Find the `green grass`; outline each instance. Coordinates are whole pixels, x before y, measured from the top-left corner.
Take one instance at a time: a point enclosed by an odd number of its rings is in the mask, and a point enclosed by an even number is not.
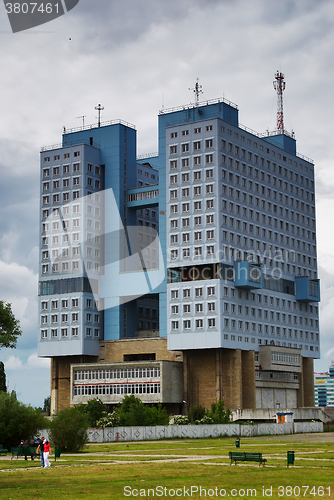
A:
[[[88,445],[81,454],[63,454],[55,463],[53,455],[51,469],[41,469],[39,461],[10,460],[10,456],[0,458],[0,499],[9,499],[49,498],[75,499],[82,498],[107,500],[133,498],[153,499],[158,498],[178,498],[188,498],[197,499],[217,498],[215,488],[231,498],[252,498],[256,489],[256,498],[302,498],[307,499],[334,498],[334,434],[327,433],[322,435],[274,436],[242,439],[240,451],[260,451],[267,460],[266,467],[260,467],[253,462],[229,466],[228,452],[235,450],[234,439],[224,438],[218,439],[166,440],[154,442],[99,444]],[[287,450],[294,450],[296,458],[295,465],[286,469]],[[207,496],[200,494],[199,487],[207,490]],[[322,486],[326,488],[331,487],[330,496],[328,490],[317,489]],[[124,492],[133,492],[139,494],[125,496]],[[292,487],[291,496],[289,491],[282,488]],[[166,495],[159,496],[160,492],[164,493],[166,487]],[[183,495],[184,488],[189,495]],[[308,490],[301,486],[310,486]]]

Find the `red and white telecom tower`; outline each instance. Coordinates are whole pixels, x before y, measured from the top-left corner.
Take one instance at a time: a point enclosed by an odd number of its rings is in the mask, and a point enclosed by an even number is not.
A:
[[[278,69],[275,75],[275,80],[273,81],[274,89],[276,90],[277,94],[277,132],[282,134],[284,133],[283,110],[283,92],[285,89],[284,73],[279,72]]]

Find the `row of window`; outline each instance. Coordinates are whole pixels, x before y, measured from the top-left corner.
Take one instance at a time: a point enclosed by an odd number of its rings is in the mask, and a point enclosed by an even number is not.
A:
[[[43,185],[43,192],[50,191],[52,185],[52,190],[57,190],[61,189],[60,182],[60,180],[55,180],[52,184],[49,182],[44,182]],[[94,183],[92,178],[88,177],[86,180],[87,184],[87,186],[93,186],[97,189],[101,189],[101,184],[100,180],[95,180]],[[72,183],[73,187],[81,186],[80,185],[80,177],[73,177],[72,179]],[[63,179],[62,186],[62,188],[69,188],[70,186],[70,180],[71,179],[67,178]]]
[[[202,231],[194,231],[193,233],[182,233],[182,243],[186,243],[190,242],[190,234],[192,234],[194,242],[203,240],[202,239]],[[171,245],[179,243],[179,241],[178,234],[174,234],[170,236],[170,243]],[[207,240],[211,240],[214,239],[214,230],[207,230],[205,234]]]
[[[51,323],[52,324],[56,324],[59,322],[58,321],[62,323],[66,323],[70,322],[75,323],[79,321],[79,315],[80,314],[76,313],[67,314],[69,313],[64,313],[60,315],[56,314],[51,314],[50,318],[49,317],[48,319],[48,315],[41,315],[41,323],[42,325],[46,325],[48,324],[48,320],[50,319]],[[99,314],[96,314],[86,313],[86,323],[91,323],[93,322],[98,323],[100,322],[100,318]]]
[[[79,299],[77,298],[73,298],[69,299],[66,299],[46,301],[43,300],[41,303],[41,310],[46,312],[49,308],[53,310],[58,310],[59,308],[63,309],[67,309],[71,306],[73,308],[78,308],[79,306]],[[91,308],[98,307],[98,304],[93,299],[87,298],[86,301],[86,308]]]
[[[202,149],[202,145],[207,149],[212,149],[213,147],[213,138],[209,138],[202,141],[201,140],[197,140],[192,143],[192,146],[190,142],[180,143],[181,149],[181,153],[186,153],[190,152],[191,148],[192,147],[193,151],[198,151]],[[175,145],[170,145],[170,154],[177,154],[177,152],[179,144],[173,144]]]
[[[68,232],[64,233],[66,234],[62,234],[62,238],[60,238],[60,235],[52,235],[52,245],[58,245],[62,240],[62,243],[67,244],[70,242],[70,236]],[[94,235],[90,233],[86,234],[87,239],[87,243],[94,244],[100,244],[100,235]],[[75,243],[79,241],[80,233],[78,232],[72,232],[71,234],[72,238],[72,242]],[[48,246],[51,242],[48,236],[42,236],[42,246]],[[68,248],[64,248],[59,254],[61,254],[64,256],[68,255]]]
[[[51,265],[47,264],[43,264],[41,268],[43,274],[47,274],[51,271],[52,273],[67,272],[77,272],[81,271],[81,264],[80,266],[81,261],[72,261],[72,266],[70,265],[71,263],[67,261],[60,263],[54,263]],[[84,263],[86,270],[95,270],[98,274],[100,271],[100,263],[88,261]]]
[[[79,370],[75,370],[74,375],[74,380],[86,380],[109,379],[123,379],[146,378],[156,378],[160,377],[160,367],[144,367],[140,368],[129,368],[111,369]]]
[[[271,359],[272,361],[281,362],[287,363],[300,364],[300,355],[296,354],[280,352],[273,351],[271,354]]]
[[[200,318],[195,320],[195,328],[198,329],[203,329],[204,327],[204,319]],[[187,330],[192,328],[191,323],[192,325],[192,321],[190,319],[188,320],[183,320],[182,326],[183,330]],[[216,318],[208,318],[207,321],[207,328],[215,328],[216,326]],[[177,320],[171,322],[171,330],[178,330],[181,323],[181,322]]]
[[[194,306],[195,313],[203,313],[204,311],[205,306],[208,313],[213,312],[216,310],[216,303],[214,302],[209,302],[205,304],[203,303],[196,303],[192,306]],[[181,310],[181,306],[177,305],[172,305],[171,308],[171,315],[175,315],[179,314],[179,310]],[[191,312],[191,304],[183,304],[183,314],[190,314]]]
[[[202,128],[200,127],[195,127],[193,130],[194,134],[198,134],[202,133]],[[170,133],[170,138],[173,139],[178,137],[178,132],[176,131],[174,131]],[[189,134],[189,129],[184,129],[181,132],[182,137],[190,135]],[[204,127],[206,132],[213,131],[213,125],[208,125]]]
[[[73,395],[76,396],[104,395],[112,395],[135,394],[160,394],[160,383],[149,383],[145,384],[122,384],[96,385],[74,386],[73,389]]]
[[[195,246],[192,248],[185,248],[182,250],[182,254],[183,258],[192,258],[201,259],[204,254],[204,250],[202,246]],[[207,245],[205,249],[205,256],[210,257],[214,256],[215,250],[215,246],[213,245]],[[173,250],[170,250],[170,259],[173,260],[178,260],[179,258],[179,250],[175,249],[171,249]]]
[[[45,156],[44,159],[44,163],[47,163],[51,161],[51,157],[47,156]],[[70,152],[66,152],[65,154],[64,152],[63,158],[66,159],[70,158]],[[80,151],[74,151],[73,154],[74,157],[80,157]],[[54,161],[56,161],[60,160],[60,154],[56,154],[54,157]]]
[[[206,200],[205,204],[201,201],[197,201],[193,202],[193,207],[194,211],[198,211],[202,210],[202,204],[207,210],[214,209],[214,201],[215,200],[211,199],[210,200]],[[183,203],[181,204],[182,210],[183,213],[191,211],[190,210],[190,204],[188,201],[187,203]],[[170,214],[174,214],[178,213],[178,205],[170,205]],[[176,194],[172,190],[170,193],[171,199],[175,199],[177,198],[177,191]]]
[[[194,216],[193,219],[194,226],[201,226],[202,224],[202,220],[205,220],[206,224],[210,225],[214,224],[214,214],[208,214],[205,219],[200,216]],[[173,219],[171,220],[170,221],[170,230],[174,230],[178,229],[179,221],[178,219]],[[182,224],[182,228],[185,228],[190,227],[190,219],[191,218],[187,217],[181,219]]]
[[[50,229],[55,230],[63,229],[66,230],[70,229],[70,220],[66,219],[67,220],[62,220],[61,223],[56,221],[57,222],[52,222],[52,224],[48,222],[42,223],[42,231],[47,233]],[[95,228],[95,230],[100,230],[101,228],[101,222],[99,221],[86,218],[86,227],[89,228]],[[80,218],[75,218],[73,219],[72,220],[72,227],[73,229],[81,227],[80,226]]]
[[[155,180],[156,178],[156,174],[148,174],[150,173],[145,171],[144,174],[145,177],[147,178],[151,177],[151,179]],[[142,169],[138,169],[138,175],[143,175],[143,173]]]
[[[69,256],[69,248],[67,247],[62,250],[58,249],[54,249],[51,251],[47,250],[43,250],[42,253],[42,260],[48,260],[51,256],[52,254],[52,260],[57,259],[57,260],[70,257]],[[93,253],[93,247],[86,247],[86,256],[91,257],[99,258],[101,257],[101,253],[100,249],[96,248],[95,248]],[[79,256],[80,252],[80,247],[71,247],[72,249],[72,257],[75,257]]]
[[[79,328],[77,327],[68,328],[64,327],[66,328],[52,328],[50,334],[51,332],[51,338],[54,339],[59,337],[59,333],[61,338],[78,337],[79,335]],[[95,338],[99,338],[100,332],[101,331],[97,328],[93,329],[89,327],[87,328],[86,329],[86,337],[91,337],[94,335]],[[48,331],[47,329],[43,329],[42,331],[41,329],[41,339],[47,339],[48,337]]]
[[[56,166],[51,168],[50,167],[46,168],[43,168],[43,178],[45,178],[50,177],[51,171],[54,177],[55,176],[59,176],[60,174],[60,166]],[[70,174],[70,166],[71,165],[67,164],[62,166],[62,174],[65,175]],[[72,169],[73,173],[76,173],[80,171],[80,163],[73,163],[73,165]],[[94,171],[96,175],[100,175],[101,173],[101,167],[96,165]],[[93,173],[93,165],[89,163],[87,165],[87,171]],[[60,155],[56,155],[53,160],[56,161],[60,159]],[[47,163],[51,160],[45,161],[45,158],[43,162]]]

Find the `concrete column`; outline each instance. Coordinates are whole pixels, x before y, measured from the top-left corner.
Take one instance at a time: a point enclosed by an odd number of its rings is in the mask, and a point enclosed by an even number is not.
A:
[[[222,355],[222,350],[220,349],[216,349],[216,402],[223,399],[223,387],[222,374],[223,370]]]
[[[242,351],[242,408],[245,409],[256,409],[256,396],[255,373],[255,360],[254,351]]]
[[[189,357],[188,355],[189,351],[183,351],[183,382],[184,386],[183,391],[183,398],[185,402],[183,405],[183,414],[186,415],[188,414],[189,406],[189,364],[188,366],[189,361]]]
[[[242,364],[241,349],[222,349],[223,371],[222,377],[223,389],[223,399],[225,404],[225,408],[228,408],[234,410],[238,408],[242,408]]]
[[[315,407],[314,379],[314,362],[313,358],[308,358],[304,357],[302,361],[303,367],[303,374],[304,396],[304,407]]]

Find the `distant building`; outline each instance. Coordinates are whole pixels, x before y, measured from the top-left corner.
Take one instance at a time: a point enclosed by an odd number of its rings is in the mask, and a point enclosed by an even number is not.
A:
[[[321,407],[334,407],[334,362],[332,361],[331,365],[328,372],[322,373],[315,373],[314,379],[315,385],[315,405]]]
[[[319,333],[318,316],[319,284],[317,268],[314,184],[314,166],[312,161],[296,153],[296,139],[285,131],[258,134],[239,124],[238,107],[224,98],[161,111],[159,115],[159,150],[157,154],[136,158],[136,129],[121,120],[64,131],[61,146],[41,148],[40,257],[39,301],[40,305],[39,356],[51,358],[51,411],[98,397],[107,404],[116,404],[127,394],[134,394],[149,403],[162,402],[170,412],[179,413],[197,402],[208,406],[222,398],[228,408],[293,408],[314,405],[313,358],[319,358]]]

